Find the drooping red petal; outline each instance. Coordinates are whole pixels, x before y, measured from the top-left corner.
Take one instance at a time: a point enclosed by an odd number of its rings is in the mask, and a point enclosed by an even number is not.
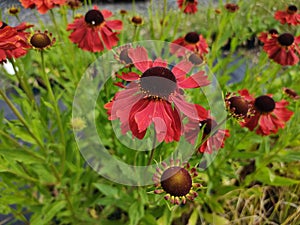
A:
[[[136,47],[138,48],[133,48],[128,50],[128,55],[131,59],[137,69],[138,69],[142,72],[145,72],[148,68],[152,67],[152,60],[149,59],[148,56],[147,50],[143,47]]]
[[[185,60],[183,60],[181,61],[172,68],[172,72],[175,76],[178,82],[179,81],[180,81],[185,78],[185,76],[189,73],[193,66],[194,65],[190,62]]]
[[[186,78],[178,83],[178,85],[179,87],[184,89],[187,88],[196,88],[206,86],[210,84],[210,82],[207,78],[207,76],[205,76],[205,72],[203,71],[201,71],[197,73],[192,75],[187,78]]]

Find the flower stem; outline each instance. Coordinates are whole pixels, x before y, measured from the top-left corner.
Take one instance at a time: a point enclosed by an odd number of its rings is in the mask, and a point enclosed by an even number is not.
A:
[[[160,39],[161,39],[164,33],[163,30],[164,32],[165,20],[165,19],[167,11],[167,0],[164,0],[163,11],[163,13],[161,23],[161,28]]]
[[[155,151],[156,151],[156,146],[155,148],[156,144],[156,133],[154,130],[154,136],[153,140],[152,149],[150,154],[149,159],[147,163],[147,165],[148,167],[151,163],[153,159]]]
[[[34,97],[33,93],[31,89],[28,84],[27,80],[23,77],[25,76],[20,75],[18,70],[13,59],[9,60],[9,61],[12,65],[14,72],[19,82],[25,93],[29,99],[30,101],[34,101],[35,100]]]

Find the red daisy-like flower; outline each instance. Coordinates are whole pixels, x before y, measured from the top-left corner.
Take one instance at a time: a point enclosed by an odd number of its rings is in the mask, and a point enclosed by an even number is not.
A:
[[[25,33],[21,33],[23,32],[21,31],[16,30],[21,28],[17,26],[17,29],[14,28],[9,26],[4,23],[0,22],[0,63],[6,62],[6,59],[17,58],[25,54],[26,52],[24,48],[28,46],[24,39],[25,37]],[[24,25],[20,25],[21,27]]]
[[[76,18],[73,23],[67,26],[67,30],[73,30],[69,37],[72,42],[78,45],[79,48],[92,52],[99,52],[104,50],[104,44],[107,49],[111,49],[118,44],[117,32],[113,32],[112,30],[122,30],[122,21],[118,20],[112,20],[108,21],[106,19],[112,16],[112,12],[108,10],[99,10],[97,6],[94,6],[94,8],[86,13],[84,17]]]
[[[30,46],[28,42],[28,38],[30,34],[29,32],[25,32],[25,30],[33,26],[32,24],[28,24],[24,22],[12,28],[16,30],[19,37],[17,48],[10,50],[6,50],[7,59],[8,58],[18,58],[27,54],[28,49],[30,49]],[[2,29],[7,26],[9,26],[5,23],[0,21],[0,29]]]
[[[191,51],[195,53],[203,59],[203,55],[209,52],[208,45],[205,39],[202,35],[195,32],[189,32],[183,37],[181,37],[173,41],[170,46],[170,53],[175,54],[180,57],[186,55],[186,53]]]
[[[228,4],[224,4],[226,5],[224,6],[226,10],[232,13],[237,11],[238,9],[239,11],[239,6],[237,4],[233,3],[226,3]]]
[[[285,11],[283,11],[279,10],[275,12],[274,17],[277,20],[282,24],[286,24],[286,23],[290,25],[299,25],[300,23],[300,15],[296,6],[294,5],[289,5]]]
[[[182,61],[175,65],[170,69],[166,61],[156,57],[154,61],[148,58],[148,51],[143,47],[136,48],[128,49],[128,55],[131,59],[133,64],[140,73],[133,72],[123,73],[119,77],[124,80],[130,82],[123,90],[117,92],[113,100],[105,105],[110,120],[120,119],[121,123],[121,129],[123,134],[131,130],[133,136],[138,138],[143,139],[149,126],[153,123],[154,124],[157,140],[160,142],[164,140],[166,142],[179,141],[182,131],[181,119],[180,112],[191,118],[197,118],[197,113],[193,104],[186,102],[181,89],[196,88],[207,85],[210,83],[203,71],[198,72],[190,76],[186,76],[192,68],[193,64],[187,61]]]
[[[196,13],[198,9],[197,10],[198,1],[196,0],[178,0],[177,2],[180,9],[183,10],[184,13],[188,14],[192,14]]]
[[[219,129],[217,129],[218,123],[212,118],[208,116],[208,112],[205,113],[203,108],[199,105],[195,105],[196,108],[198,113],[198,117],[197,119],[193,119],[189,118],[189,120],[184,129],[185,135],[186,140],[190,143],[194,145],[198,137],[200,131],[203,129],[202,140],[204,141],[198,149],[198,152],[211,154],[212,153],[220,148],[224,148],[224,142],[227,137],[229,137],[229,130]],[[203,120],[203,115],[207,115],[206,116]]]
[[[277,35],[278,33],[279,32],[275,29],[271,29],[267,32],[261,32],[258,37],[259,40],[264,43],[265,42],[269,39],[271,39],[272,35]]]
[[[296,37],[289,33],[284,33],[280,35],[277,34],[273,34],[268,38],[263,41],[264,45],[263,47],[264,51],[268,54],[269,58],[274,60],[277,63],[285,66],[286,65],[294,65],[298,63],[299,59],[296,53],[300,54],[300,49],[299,45],[300,41],[300,36]]]
[[[66,0],[20,0],[21,3],[24,8],[30,8],[32,9],[36,7],[39,13],[43,14],[47,13],[47,11],[55,7],[56,6],[62,5],[66,3]]]
[[[256,98],[249,94],[248,90],[244,89],[239,91],[240,95],[245,97],[254,107],[254,115],[249,118],[245,118],[244,122],[241,122],[241,126],[249,128],[251,131],[255,130],[257,134],[263,135],[263,136],[277,133],[280,128],[284,128],[286,122],[290,119],[293,114],[294,113],[286,108],[289,103],[284,100],[278,101],[280,102],[275,102],[271,95],[263,95]]]

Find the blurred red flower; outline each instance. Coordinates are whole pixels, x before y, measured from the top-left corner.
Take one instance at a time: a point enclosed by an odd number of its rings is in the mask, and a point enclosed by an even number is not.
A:
[[[284,100],[278,101],[280,102],[275,102],[271,95],[263,95],[255,98],[249,94],[248,90],[244,89],[239,91],[240,95],[245,97],[248,101],[252,103],[254,107],[254,115],[249,118],[245,118],[244,122],[239,123],[244,127],[248,127],[251,131],[255,130],[257,134],[263,135],[263,136],[277,133],[279,128],[284,128],[286,122],[290,119],[293,114],[294,113],[286,108],[289,103]]]
[[[300,49],[299,45],[300,41],[300,36],[296,37],[289,33],[284,33],[280,35],[276,34],[272,34],[269,38],[264,39],[260,39],[262,40],[264,44],[263,48],[264,50],[268,55],[270,59],[272,59],[279,64],[284,65],[294,65],[298,63],[299,59],[296,53],[300,54]]]
[[[275,12],[274,17],[276,20],[280,21],[281,24],[286,24],[286,23],[290,25],[299,25],[300,23],[300,14],[296,11],[298,11],[297,7],[294,5],[289,5],[287,9],[284,11],[279,10]]]
[[[172,54],[176,54],[178,56],[185,56],[187,51],[191,51],[195,53],[201,57],[202,58],[204,54],[208,53],[209,51],[207,42],[201,34],[200,35],[195,32],[189,32],[183,37],[177,38],[179,39],[174,40],[170,46],[170,51]]]
[[[24,8],[30,8],[32,9],[36,7],[39,13],[43,14],[47,13],[47,11],[55,7],[56,6],[62,5],[66,3],[66,0],[20,0],[21,3]]]
[[[186,140],[190,143],[194,145],[197,140],[200,131],[203,129],[202,141],[205,141],[198,147],[197,151],[201,153],[206,153],[210,154],[224,147],[224,140],[230,136],[229,130],[219,129],[217,128],[218,124],[213,118],[209,117],[208,112],[205,112],[205,109],[198,105],[195,105],[198,113],[198,119],[193,119],[189,118],[189,120],[184,129],[185,135]]]
[[[1,40],[7,40],[7,46],[10,46],[8,47],[1,47],[0,50],[0,63],[6,62],[6,58],[10,59],[13,58],[18,58],[26,54],[28,49],[31,47],[28,43],[27,39],[30,33],[24,31],[28,28],[32,27],[33,25],[25,23],[22,23],[15,27],[11,27],[9,26],[5,23],[0,21],[0,32],[4,34],[5,33],[7,33],[3,36],[2,36]]]
[[[182,132],[182,128],[180,112],[191,118],[197,118],[198,116],[194,105],[185,101],[182,91],[182,89],[195,88],[208,85],[210,83],[203,71],[198,72],[190,76],[186,76],[192,68],[193,64],[187,61],[182,61],[172,67],[172,69],[169,69],[167,62],[158,57],[154,61],[148,58],[148,51],[143,47],[128,49],[128,55],[131,59],[136,69],[140,71],[141,75],[134,72],[123,73],[118,77],[124,80],[130,82],[124,89],[116,93],[114,99],[105,105],[110,120],[120,119],[122,132],[124,134],[130,130],[134,136],[140,139],[144,138],[148,127],[153,123],[155,128],[157,140],[160,142],[164,140],[166,142],[179,141]]]
[[[180,9],[182,9],[184,13],[188,14],[192,14],[196,13],[198,9],[197,8],[198,1],[196,0],[178,0],[177,2]]]
[[[112,30],[122,30],[122,21],[118,20],[113,20],[107,21],[106,19],[112,16],[112,12],[108,10],[99,10],[97,6],[94,6],[94,8],[86,13],[84,17],[76,18],[73,23],[67,26],[67,30],[73,30],[69,37],[72,42],[78,45],[78,47],[84,50],[92,52],[99,52],[104,50],[104,44],[107,49],[110,49],[118,44],[117,32],[113,32]]]

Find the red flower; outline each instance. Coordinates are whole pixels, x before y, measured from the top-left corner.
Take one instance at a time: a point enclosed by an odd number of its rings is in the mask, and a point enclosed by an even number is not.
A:
[[[279,64],[284,65],[294,65],[298,63],[299,59],[296,53],[300,54],[300,49],[299,45],[300,41],[300,36],[296,37],[289,33],[285,33],[280,35],[274,34],[269,37],[271,38],[268,38],[263,41],[264,45],[263,49],[268,55],[270,59],[272,59]]]
[[[291,5],[284,11],[280,11],[280,10],[275,12],[274,16],[276,20],[280,21],[281,24],[286,24],[286,23],[290,25],[299,25],[300,23],[300,14],[296,12],[299,11],[295,5]]]
[[[206,111],[200,106],[195,104],[198,113],[198,117],[197,119],[193,119],[189,118],[189,120],[184,129],[186,140],[190,143],[194,145],[198,137],[198,135],[202,128],[204,127],[203,131],[202,140],[205,140],[204,141],[198,149],[198,152],[211,154],[212,153],[220,148],[224,148],[224,142],[227,137],[229,137],[229,132],[228,130],[220,129],[215,129],[218,125],[216,121],[212,118],[208,116],[208,112],[204,112]],[[211,133],[213,130],[213,134]],[[204,118],[202,117],[205,116]]]
[[[192,63],[185,61],[181,61],[176,65],[169,69],[167,62],[158,57],[153,61],[149,59],[147,50],[143,47],[136,48],[128,49],[128,55],[131,59],[133,64],[140,73],[133,72],[123,73],[119,77],[124,80],[131,82],[125,88],[125,90],[119,91],[115,96],[113,100],[105,105],[110,120],[120,119],[122,132],[124,134],[130,130],[135,137],[142,139],[145,135],[148,127],[153,123],[155,128],[157,140],[160,142],[164,140],[165,142],[179,141],[181,134],[182,134],[180,112],[191,118],[197,118],[197,114],[194,105],[186,102],[182,93],[182,89],[195,88],[208,85],[210,83],[205,76],[203,70],[188,77],[185,77],[193,67]]]
[[[44,14],[49,10],[55,7],[55,6],[62,5],[66,3],[66,0],[20,0],[21,3],[24,8],[30,8],[32,9],[36,7],[39,13]]]
[[[284,100],[278,101],[280,102],[275,102],[271,95],[263,95],[255,98],[249,94],[248,90],[244,89],[239,91],[240,95],[245,97],[246,99],[254,105],[254,115],[249,118],[245,118],[244,122],[241,122],[241,125],[250,129],[251,131],[256,130],[256,133],[262,135],[268,135],[272,133],[277,133],[279,128],[284,128],[286,122],[290,119],[293,114],[294,113],[286,108],[289,103]]]
[[[72,42],[77,44],[79,48],[89,51],[94,52],[99,52],[104,50],[104,44],[108,50],[117,45],[118,41],[117,32],[113,32],[112,30],[122,30],[122,21],[118,20],[113,20],[107,21],[106,19],[112,16],[112,12],[105,10],[99,10],[97,6],[94,6],[94,8],[86,13],[84,17],[79,18],[75,19],[73,23],[68,25],[67,30],[73,30],[69,37]]]
[[[206,41],[201,34],[199,35],[195,32],[189,32],[183,37],[177,38],[179,39],[174,40],[170,46],[170,51],[172,54],[176,54],[178,56],[183,56],[185,55],[187,51],[191,51],[195,53],[201,57],[202,58],[204,54],[208,53],[208,45]]]
[[[258,37],[259,40],[264,43],[265,42],[270,39],[271,39],[272,35],[277,35],[278,33],[279,32],[275,29],[271,29],[267,32],[261,32],[259,36]]]
[[[23,31],[27,28],[32,26],[31,25],[27,25],[23,23],[13,28],[4,23],[0,21],[0,63],[6,62],[6,59],[17,58],[27,53],[27,48],[29,48],[29,43],[28,45],[27,39],[28,33],[27,33]]]
[[[232,12],[232,13],[237,11],[238,9],[239,11],[239,6],[237,4],[231,3],[226,3],[228,4],[224,4],[226,5],[224,6],[227,11]]]
[[[183,9],[183,12],[188,14],[192,14],[196,13],[198,9],[197,8],[198,1],[196,0],[178,0],[177,2],[180,9]]]

